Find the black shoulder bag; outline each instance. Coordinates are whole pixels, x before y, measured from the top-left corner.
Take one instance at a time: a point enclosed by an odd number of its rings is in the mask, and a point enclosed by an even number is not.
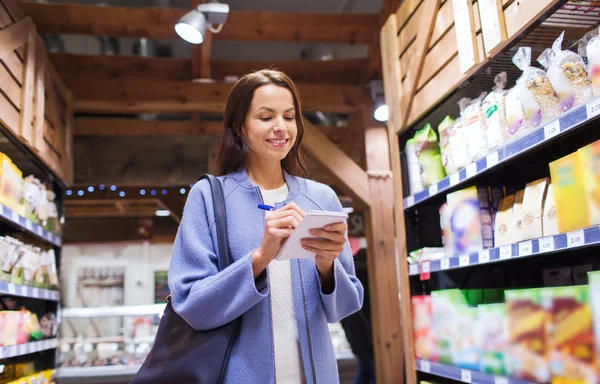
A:
[[[131,384],[159,384],[186,383],[219,384],[223,383],[230,353],[241,323],[241,317],[221,327],[208,331],[198,331],[194,329],[181,317],[174,311],[169,296],[165,311],[161,319],[152,349]],[[221,182],[214,175],[205,174],[200,179],[207,178],[211,185],[218,242],[218,267],[220,272],[228,267],[232,262],[229,252],[225,203]]]

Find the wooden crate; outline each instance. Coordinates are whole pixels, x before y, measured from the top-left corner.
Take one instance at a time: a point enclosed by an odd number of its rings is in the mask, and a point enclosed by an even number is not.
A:
[[[0,123],[13,135],[36,155],[58,179],[67,185],[72,183],[73,178],[72,149],[72,137],[73,105],[72,97],[56,73],[46,54],[43,42],[36,32],[35,26],[29,17],[25,17],[16,0],[0,0]]]
[[[381,30],[381,49],[386,101],[390,108],[390,127],[396,133],[402,133],[453,91],[471,75],[479,70],[530,27],[537,24],[540,18],[565,1],[561,0],[540,0],[530,1],[496,0],[499,13],[498,21],[501,32],[496,38],[486,35],[489,47],[484,46],[478,0],[473,0],[471,9],[474,25],[473,31],[475,35],[466,41],[461,39],[462,44],[472,42],[476,53],[473,65],[464,73],[460,70],[457,41],[454,22],[453,0],[405,0],[396,13],[391,15]]]

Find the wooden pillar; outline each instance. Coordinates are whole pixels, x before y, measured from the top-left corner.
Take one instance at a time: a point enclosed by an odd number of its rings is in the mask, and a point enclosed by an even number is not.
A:
[[[371,204],[365,215],[367,239],[367,263],[369,274],[369,283],[375,359],[376,379],[377,383],[405,383],[401,321],[395,240],[393,201],[393,181],[390,165],[388,131],[386,127],[374,121],[372,105],[361,110],[364,125],[366,161]]]

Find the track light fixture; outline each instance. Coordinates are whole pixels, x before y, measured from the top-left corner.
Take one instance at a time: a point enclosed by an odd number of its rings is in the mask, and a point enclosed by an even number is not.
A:
[[[199,5],[193,10],[185,14],[178,22],[175,26],[175,31],[181,38],[190,43],[195,44],[200,44],[203,42],[207,27],[211,32],[216,33],[220,32],[222,25],[226,22],[229,12],[229,5],[218,3],[205,3]],[[214,23],[221,25],[216,29],[211,28]]]

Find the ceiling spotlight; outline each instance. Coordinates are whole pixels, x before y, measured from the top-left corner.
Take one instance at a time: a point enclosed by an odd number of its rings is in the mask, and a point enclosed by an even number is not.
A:
[[[93,191],[94,193],[94,189],[95,190],[93,186],[89,186],[88,188],[88,192],[92,193]]]
[[[185,188],[181,188],[180,190],[180,194],[184,195],[186,193],[186,189]]]
[[[377,121],[384,122],[388,121],[389,119],[389,109],[387,105],[384,100],[382,101],[376,102],[375,106],[374,117]]]
[[[166,217],[170,216],[171,212],[169,210],[163,209],[158,209],[160,210],[156,210],[155,215],[159,217]]]
[[[218,33],[220,29],[227,19],[229,11],[229,5],[217,3],[206,3],[198,5],[194,10],[187,13],[179,20],[175,26],[175,31],[181,38],[190,43],[195,44],[200,44],[204,41],[205,32],[207,28],[214,33]],[[219,29],[213,30],[211,24],[220,24]]]
[[[117,189],[118,188],[114,185],[113,184],[110,188],[111,191],[116,191]]]
[[[119,194],[120,197],[125,197],[126,193],[124,191],[120,191]]]
[[[375,79],[370,81],[369,85],[370,85],[371,96],[374,103],[375,110],[374,111],[374,117],[377,121],[384,122],[389,121],[389,109],[387,105],[385,100],[384,89],[382,80]]]
[[[141,189],[139,193],[141,194],[139,195],[143,195],[142,196],[146,194],[146,193],[145,189]]]

